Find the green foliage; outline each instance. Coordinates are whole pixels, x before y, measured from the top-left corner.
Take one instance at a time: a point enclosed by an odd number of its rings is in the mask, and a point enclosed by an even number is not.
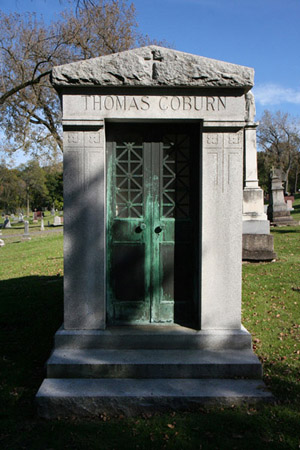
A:
[[[53,335],[62,322],[63,296],[62,276],[63,272],[62,245],[62,235],[55,233],[33,238],[31,242],[21,242],[18,236],[6,239],[6,246],[1,249],[0,284],[1,295],[0,314],[0,337],[2,356],[0,361],[1,399],[1,448],[9,450],[26,449],[34,450],[47,449],[63,450],[68,449],[166,449],[231,449],[251,450],[256,449],[298,449],[300,436],[299,347],[299,313],[300,291],[299,280],[300,262],[300,226],[275,228],[273,232],[278,260],[273,263],[243,264],[243,323],[252,334],[254,350],[264,364],[264,380],[278,399],[274,405],[246,405],[238,407],[199,408],[195,411],[175,412],[159,415],[147,415],[133,418],[100,416],[92,420],[74,418],[46,421],[37,418],[34,406],[34,396],[45,376],[44,367],[53,345]],[[295,218],[300,219],[300,196],[298,195],[295,204]]]
[[[37,160],[32,160],[16,169],[9,169],[4,165],[0,165],[0,209],[7,213],[16,213],[18,210],[26,208],[27,202],[32,210],[35,208],[39,210],[43,208],[51,209],[53,205],[56,209],[61,210],[63,207],[63,177],[61,164],[56,164],[51,166],[41,167]]]
[[[20,175],[20,172],[16,169],[9,169],[3,165],[0,165],[0,209],[6,212],[15,213],[17,209],[21,207],[25,202],[26,194],[25,185],[24,181]]]
[[[46,175],[46,186],[48,190],[48,198],[47,207],[49,208],[54,205],[54,208],[60,210],[63,208],[63,174],[61,166],[56,166],[51,168],[55,170],[47,170]]]

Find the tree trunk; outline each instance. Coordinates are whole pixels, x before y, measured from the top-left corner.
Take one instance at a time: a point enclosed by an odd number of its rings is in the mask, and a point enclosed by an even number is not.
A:
[[[297,193],[298,181],[299,166],[297,164],[296,171],[295,180],[294,191],[295,195]]]
[[[27,191],[27,217],[29,221],[29,194]]]

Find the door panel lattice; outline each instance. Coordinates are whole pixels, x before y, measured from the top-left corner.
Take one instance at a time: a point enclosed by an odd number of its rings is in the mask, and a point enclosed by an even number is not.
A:
[[[116,183],[115,206],[115,217],[124,218],[141,218],[143,215],[143,149],[142,145],[132,142],[125,142],[116,146],[116,154],[115,175]]]
[[[165,218],[188,218],[190,215],[190,158],[190,145],[189,136],[185,135],[166,135],[163,144],[163,162],[162,185],[162,216]]]

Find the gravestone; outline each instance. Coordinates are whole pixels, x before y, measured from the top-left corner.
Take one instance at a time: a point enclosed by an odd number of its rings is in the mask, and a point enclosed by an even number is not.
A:
[[[55,210],[53,207],[51,210],[51,215],[54,216],[55,214]]]
[[[53,226],[60,226],[62,224],[61,217],[57,216],[54,217]]]
[[[43,231],[45,230],[44,225],[44,220],[42,216],[41,218],[41,225],[40,230]]]
[[[1,239],[0,240],[0,247],[4,247],[5,246],[5,242]]]
[[[289,199],[285,199],[287,206],[288,211],[290,211],[290,212],[294,210],[293,205],[293,200]]]
[[[33,219],[33,223],[38,223],[38,214],[37,209],[34,209]]]
[[[241,326],[241,288],[243,153],[248,122],[245,118],[253,115],[246,95],[253,86],[253,69],[155,46],[150,46],[53,68],[52,83],[60,95],[63,107],[64,151],[64,323],[55,335],[55,348],[47,364],[47,375],[36,397],[41,417],[55,417],[63,415],[129,414],[151,410],[187,407],[207,401],[232,403],[270,397],[261,380],[262,366],[252,351],[251,334]]]
[[[25,222],[24,221],[24,216],[21,212],[19,215],[18,221],[21,223]]]
[[[23,240],[31,240],[30,234],[29,231],[29,221],[24,221],[24,233],[22,237]]]
[[[281,169],[273,169],[271,173],[271,184],[270,201],[268,209],[268,215],[269,219],[273,225],[296,225],[299,224],[295,221],[293,219],[288,208],[287,204],[284,199],[283,174]]]
[[[246,102],[246,112],[245,119],[246,123],[244,131],[244,179],[243,202],[243,236],[242,259],[250,261],[270,261],[276,258],[276,254],[274,250],[273,236],[270,233],[270,223],[264,209],[264,195],[263,191],[258,184],[257,161],[256,134],[256,129],[259,124],[254,121],[256,112],[255,107],[255,100],[253,95],[250,90],[245,96]]]

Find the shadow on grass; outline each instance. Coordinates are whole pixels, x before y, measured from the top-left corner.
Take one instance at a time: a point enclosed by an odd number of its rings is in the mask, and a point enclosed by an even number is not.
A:
[[[22,406],[24,406],[27,414],[32,411],[33,396],[45,375],[44,366],[52,348],[54,333],[62,323],[63,311],[63,277],[31,276],[0,281],[0,324],[1,358],[0,365],[2,390],[0,392],[4,415],[21,414]]]
[[[300,233],[300,230],[298,229],[282,229],[275,227],[274,227],[271,229],[272,233],[286,234],[293,233]]]

